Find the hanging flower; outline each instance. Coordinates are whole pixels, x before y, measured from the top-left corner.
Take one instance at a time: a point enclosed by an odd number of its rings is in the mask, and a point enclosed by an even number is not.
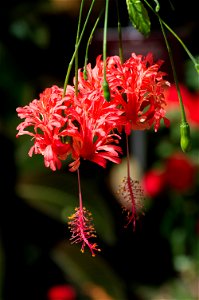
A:
[[[72,135],[72,157],[74,161],[69,165],[71,171],[75,171],[80,166],[80,159],[89,160],[98,164],[103,167],[106,167],[107,160],[111,161],[115,163],[120,163],[121,159],[119,155],[122,151],[120,146],[118,145],[121,138],[116,129],[118,123],[120,124],[121,111],[113,104],[109,103],[100,95],[91,99],[85,97],[85,95],[81,96],[81,92],[74,102],[74,110],[72,114],[76,125],[76,129]]]
[[[17,137],[26,134],[31,136],[34,140],[34,144],[29,151],[29,156],[32,156],[34,152],[34,154],[42,154],[44,157],[44,162],[46,167],[50,167],[53,171],[57,169],[61,168],[61,161],[67,158],[71,151],[70,144],[62,142],[62,133],[63,129],[67,126],[68,117],[62,113],[66,108],[66,104],[70,105],[70,98],[69,94],[74,90],[69,86],[67,90],[69,95],[63,98],[62,97],[63,90],[58,87],[54,85],[50,88],[46,88],[43,93],[40,94],[39,100],[35,99],[28,105],[16,109],[19,117],[26,120],[19,124],[17,128],[18,132]]]
[[[165,115],[166,111],[165,110],[166,103],[164,95],[165,87],[169,86],[169,83],[162,78],[167,75],[159,70],[163,62],[162,60],[154,64],[152,54],[149,54],[145,57],[133,53],[127,61],[122,64],[118,56],[109,57],[107,64],[107,79],[109,83],[109,86],[112,91],[112,97],[123,110],[125,119],[125,128],[127,147],[127,158],[129,157],[128,137],[132,130],[139,130],[150,129],[153,125],[156,132],[159,128],[161,119],[163,119],[166,126],[169,126],[169,122]],[[127,177],[123,181],[119,188],[118,192],[121,198],[131,203],[131,210],[127,213],[128,223],[132,221],[134,229],[138,216],[138,212],[143,212],[143,191],[138,181],[132,180],[130,176],[129,159],[127,159]]]
[[[103,66],[104,64],[101,58],[103,56],[99,55],[98,55],[96,59],[96,64],[93,69],[90,63],[86,65],[86,68],[84,68],[84,71],[80,68],[78,71],[78,91],[80,91],[82,95],[86,95],[91,98],[95,97],[100,94],[101,96],[102,92],[103,72]],[[84,73],[85,71],[86,72],[87,78],[85,79]],[[73,79],[74,83],[75,83],[75,78]]]
[[[169,126],[169,121],[165,116],[166,112],[165,109],[166,103],[164,95],[165,88],[170,83],[162,78],[166,75],[164,72],[158,71],[164,61],[153,62],[153,57],[150,52],[145,58],[141,55],[136,56],[136,54],[132,53],[131,57],[126,61],[122,65],[118,56],[110,57],[107,66],[107,79],[108,79],[110,88],[114,91],[118,102],[119,101],[125,112],[126,119],[125,132],[130,135],[131,130],[138,130],[149,129],[154,125],[155,132],[159,128],[161,119],[163,119],[166,126]],[[119,99],[118,95],[122,96]]]

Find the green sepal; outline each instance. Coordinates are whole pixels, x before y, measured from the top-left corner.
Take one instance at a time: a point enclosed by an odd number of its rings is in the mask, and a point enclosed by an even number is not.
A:
[[[140,0],[126,0],[127,8],[129,16],[129,18],[134,28],[136,29],[145,36],[147,36],[150,34],[151,24],[147,11],[143,5]]]

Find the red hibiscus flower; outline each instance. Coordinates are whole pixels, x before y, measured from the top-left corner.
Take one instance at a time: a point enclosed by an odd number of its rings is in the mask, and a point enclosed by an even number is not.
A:
[[[169,85],[168,81],[163,80],[163,78],[166,74],[159,71],[159,69],[163,62],[159,61],[154,64],[152,54],[148,54],[145,58],[141,55],[136,56],[133,52],[131,56],[127,61],[122,64],[117,56],[110,58],[107,65],[107,77],[111,89],[117,94],[121,95],[120,102],[125,112],[126,122],[125,130],[128,135],[132,129],[150,129],[153,124],[156,132],[160,125],[160,120],[163,119],[167,127],[169,122],[165,115],[166,111],[165,110],[166,102],[164,96],[165,87]]]
[[[71,134],[72,139],[71,143],[72,151],[72,157],[74,161],[69,165],[71,171],[75,171],[79,167],[81,158],[87,160],[89,160],[98,164],[105,168],[107,160],[117,163],[121,161],[119,155],[122,151],[120,146],[118,144],[121,136],[116,132],[117,127],[121,122],[121,112],[114,103],[107,102],[101,94],[92,99],[86,98],[86,95],[81,96],[81,90],[78,97],[74,99],[73,112],[71,108],[71,117],[76,125],[76,129]]]
[[[102,60],[101,59],[101,55],[99,55],[96,59],[96,64],[94,68],[92,68],[90,63],[87,65],[83,72],[82,69],[79,69],[78,74],[78,90],[82,92],[81,93],[82,95],[86,94],[88,98],[90,96],[91,98],[99,94],[102,94],[103,71],[103,66],[104,64]],[[86,80],[84,75],[85,74],[84,72],[86,72]],[[75,82],[75,77],[74,79],[74,84]]]
[[[67,116],[63,116],[63,110],[66,109],[66,104],[70,105],[70,99],[69,95],[73,90],[71,86],[67,88],[68,93],[66,97],[62,98],[63,90],[56,86],[51,86],[53,87],[45,89],[43,93],[40,94],[39,100],[35,99],[29,105],[22,107],[17,108],[18,116],[22,119],[26,119],[21,123],[17,127],[18,132],[17,137],[25,134],[29,135],[33,137],[34,143],[29,152],[29,156],[32,156],[33,153],[38,154],[42,154],[44,157],[44,162],[46,167],[50,167],[53,171],[61,167],[61,160],[66,158],[71,151],[69,144],[62,142],[62,134],[63,128],[65,128],[68,120]],[[29,128],[26,130],[24,129]]]

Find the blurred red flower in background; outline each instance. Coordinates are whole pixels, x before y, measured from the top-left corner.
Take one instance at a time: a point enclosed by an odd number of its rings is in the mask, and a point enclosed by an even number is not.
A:
[[[156,169],[152,169],[145,173],[144,177],[143,178],[143,188],[145,192],[146,195],[150,197],[154,197],[158,195],[163,189],[163,188],[165,185],[164,175],[163,171]]]
[[[182,192],[184,192],[190,189],[194,186],[195,180],[196,171],[196,167],[192,162],[185,154],[181,153],[174,153],[172,156],[167,159],[165,167],[165,180],[167,185],[175,190]]]
[[[165,187],[168,187],[174,190],[182,193],[187,191],[194,187],[197,169],[193,162],[183,153],[177,153],[179,152],[173,154],[169,157],[162,164],[162,169],[151,169],[144,174],[143,179],[143,187],[146,195],[150,197],[154,197],[158,195],[162,192]]]
[[[194,126],[199,127],[199,91],[195,92],[191,92],[185,85],[181,84],[180,85],[180,91],[187,115],[187,120],[189,121],[190,125]],[[167,110],[168,112],[174,109],[179,109],[179,101],[176,87],[173,83],[166,91],[166,92],[165,96],[168,107],[167,105]]]
[[[48,291],[47,295],[47,299],[50,300],[73,300],[77,299],[76,296],[76,292],[74,288],[70,285],[58,285],[51,287]]]

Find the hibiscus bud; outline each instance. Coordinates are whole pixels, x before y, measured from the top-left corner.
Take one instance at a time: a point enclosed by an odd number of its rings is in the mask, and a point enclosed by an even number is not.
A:
[[[191,147],[191,143],[190,130],[189,124],[186,122],[182,122],[180,126],[181,139],[180,140],[181,148],[183,152],[187,152],[190,151]]]
[[[83,72],[83,76],[84,80],[87,80],[88,79],[87,72],[86,68],[84,68]]]
[[[109,102],[110,100],[110,91],[108,83],[105,79],[103,82],[103,86],[104,98],[107,99],[105,100]]]

